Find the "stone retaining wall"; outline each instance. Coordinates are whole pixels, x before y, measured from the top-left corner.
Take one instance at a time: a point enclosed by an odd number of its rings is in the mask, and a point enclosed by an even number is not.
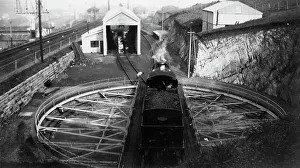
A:
[[[235,33],[231,32],[220,32],[216,34],[211,33],[204,36],[199,37],[198,46],[198,53],[193,75],[197,77],[207,78],[221,81],[229,83],[233,83],[247,86],[254,90],[278,97],[300,108],[300,56],[300,31],[299,24],[287,24],[287,25],[257,29],[250,29],[240,30]]]
[[[70,63],[74,58],[75,57],[73,52],[72,52],[68,54],[59,59],[58,61],[51,64],[47,67],[40,71],[36,74],[27,79],[23,82],[4,94],[0,96],[0,123],[1,123],[12,115],[19,112],[32,98],[33,94],[37,92],[40,88],[44,87],[44,83],[48,80],[50,79],[51,80],[55,78],[60,74],[68,67]]]

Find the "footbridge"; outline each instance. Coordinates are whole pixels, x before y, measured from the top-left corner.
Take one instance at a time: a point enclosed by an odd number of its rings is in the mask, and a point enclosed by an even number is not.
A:
[[[143,103],[142,99],[146,88],[141,82],[133,84],[125,78],[110,79],[92,82],[65,89],[55,94],[44,102],[39,108],[36,114],[35,119],[36,135],[39,141],[48,152],[63,162],[84,167],[123,167],[129,165],[139,168],[140,160],[135,156],[139,156],[138,143],[140,115]],[[185,108],[188,112],[184,119],[191,124],[186,123],[185,127],[192,127],[194,134],[197,143],[201,146],[208,146],[234,139],[247,137],[245,130],[252,126],[256,126],[263,122],[281,119],[287,115],[286,111],[275,101],[268,96],[251,90],[244,87],[211,80],[201,79],[181,79],[180,82],[183,93],[182,100],[186,102]],[[126,156],[123,151],[127,151]],[[192,141],[184,143],[191,143]]]

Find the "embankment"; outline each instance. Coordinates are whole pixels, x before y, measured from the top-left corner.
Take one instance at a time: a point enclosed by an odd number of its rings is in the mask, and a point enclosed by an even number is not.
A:
[[[51,64],[47,67],[40,71],[36,74],[27,79],[9,91],[0,96],[0,123],[1,123],[12,115],[19,112],[32,98],[33,94],[37,92],[40,88],[44,87],[44,83],[48,80],[52,80],[65,70],[70,64],[70,62],[74,60],[74,56],[73,52],[64,56],[57,61]]]

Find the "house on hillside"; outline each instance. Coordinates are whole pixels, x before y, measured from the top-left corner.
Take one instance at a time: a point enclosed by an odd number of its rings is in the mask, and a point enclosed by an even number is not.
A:
[[[213,5],[203,9],[202,19],[203,21],[202,27],[202,31],[205,31],[218,28],[243,23],[247,21],[262,18],[263,13],[249,6],[238,1],[222,1]]]
[[[93,7],[91,9],[90,7],[87,11],[88,15],[88,17],[87,21],[90,22],[94,22],[98,19],[100,15],[99,10],[99,8]]]

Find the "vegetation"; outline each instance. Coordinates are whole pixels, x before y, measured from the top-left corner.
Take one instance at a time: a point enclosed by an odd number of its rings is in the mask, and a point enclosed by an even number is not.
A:
[[[271,12],[275,12],[279,10],[284,10],[289,9],[300,8],[296,6],[299,5],[300,5],[300,1],[294,0],[275,0],[277,1],[271,0],[237,0],[252,7],[263,12],[265,13],[263,14],[268,14]]]
[[[300,22],[300,10],[289,10],[291,11],[286,11],[283,13],[274,13],[266,17],[260,19],[254,20],[249,21],[242,24],[234,25],[222,28],[217,29],[213,29],[213,30],[200,33],[198,34],[201,36],[207,35],[211,36],[213,32],[217,36],[221,35],[218,33],[223,33],[227,34],[231,31],[235,34],[237,34],[237,30],[246,30],[255,31],[255,27],[259,30],[261,30],[265,28],[267,29],[285,26],[289,26],[298,25]]]
[[[202,25],[202,9],[203,9],[216,3],[218,2],[216,1],[213,2],[204,4],[196,4],[190,7],[181,9],[176,11],[177,12],[173,12],[174,14],[169,17],[166,21],[166,23],[171,22],[174,20],[176,21],[180,24],[187,27],[191,24],[191,25],[195,27],[195,28],[201,26],[199,25],[201,24],[196,22],[201,22]],[[193,22],[192,24],[190,23]]]
[[[297,149],[295,145],[299,139],[299,119],[293,119],[289,117],[289,118],[280,121],[280,120],[273,122],[267,122],[263,124],[258,128],[252,128],[248,130],[249,136],[245,139],[231,141],[224,144],[218,145],[211,147],[202,147],[198,156],[189,160],[178,166],[179,168],[183,167],[198,168],[236,168],[271,167],[288,167],[294,164],[297,159],[294,155]]]

